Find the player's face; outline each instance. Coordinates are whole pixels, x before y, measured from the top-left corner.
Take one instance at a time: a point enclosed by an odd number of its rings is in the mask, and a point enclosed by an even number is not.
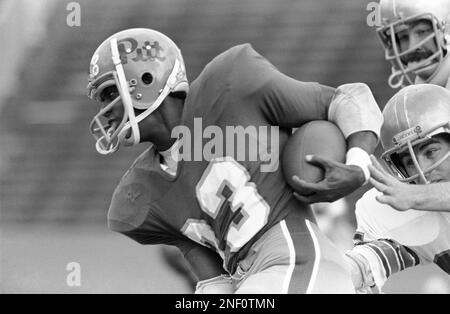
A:
[[[416,68],[422,61],[428,58],[438,51],[438,47],[435,40],[429,40],[419,46],[419,44],[434,32],[434,29],[431,21],[425,20],[419,20],[408,24],[400,25],[396,30],[396,34],[399,52],[404,52],[417,46],[417,48],[402,58],[402,62],[406,65],[408,69]],[[435,71],[438,65],[436,60],[430,60],[430,66],[416,74],[426,81]]]
[[[107,120],[109,125],[115,129],[121,122],[124,115],[124,108],[122,102],[119,100],[111,109],[104,114],[104,116]],[[100,95],[101,102],[100,103],[102,109],[113,101],[120,96],[116,86],[111,86],[104,89]]]
[[[450,136],[446,135],[436,135],[429,140],[414,147],[417,160],[422,170],[425,170],[431,167],[445,156],[450,150]],[[428,181],[432,183],[450,181],[450,158],[448,158],[433,170],[425,175]],[[418,172],[410,155],[406,153],[400,156],[403,165],[410,176],[417,174]]]

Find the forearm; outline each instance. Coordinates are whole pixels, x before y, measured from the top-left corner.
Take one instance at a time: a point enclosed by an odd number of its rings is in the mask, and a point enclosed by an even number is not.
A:
[[[223,269],[222,264],[223,261],[221,257],[213,251],[201,246],[196,246],[187,253],[185,255],[186,260],[188,261],[194,274],[197,276],[198,280],[195,291],[196,294],[230,294],[234,293],[235,289],[231,276]]]
[[[185,253],[185,258],[189,264],[192,271],[195,275],[199,281],[206,280],[215,277],[219,276],[226,273],[222,266],[223,261],[221,257],[216,253],[205,247],[198,245],[191,249],[189,252]]]
[[[363,172],[364,177],[363,182],[367,183],[369,179],[370,175],[368,167],[371,163],[369,155],[373,153],[378,143],[383,117],[370,89],[367,85],[360,83],[340,85],[336,90],[330,105],[328,112],[328,120],[332,121],[339,127],[346,139],[348,148],[346,164],[349,165],[359,166]]]
[[[437,183],[426,185],[417,185],[413,188],[418,192],[414,194],[414,204],[412,208],[416,210],[431,211],[439,211],[450,212],[450,182],[443,183]]]
[[[352,148],[360,148],[362,149],[369,155],[373,154],[378,144],[378,138],[376,134],[374,132],[370,131],[359,131],[361,132],[354,133],[350,135],[347,139],[347,146],[349,151]]]
[[[369,181],[370,175],[369,166],[371,163],[370,157],[369,155],[373,153],[377,145],[378,141],[378,137],[374,132],[370,131],[362,131],[355,133],[351,134],[347,139],[347,144],[346,165],[358,166],[361,170],[360,179],[365,185]]]

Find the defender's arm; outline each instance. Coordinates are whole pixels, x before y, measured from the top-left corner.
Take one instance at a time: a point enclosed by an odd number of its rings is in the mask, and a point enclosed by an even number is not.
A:
[[[186,260],[189,264],[192,271],[198,279],[195,294],[229,294],[234,293],[234,287],[230,275],[226,272],[222,266],[223,262],[222,258],[215,252],[201,245],[195,244],[191,241],[186,241],[189,242],[178,246],[183,253]],[[186,245],[188,245],[189,249],[186,249]]]

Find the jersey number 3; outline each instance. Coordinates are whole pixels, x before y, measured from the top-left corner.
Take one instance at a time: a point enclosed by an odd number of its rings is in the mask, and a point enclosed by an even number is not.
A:
[[[214,247],[222,256],[226,248],[231,252],[236,252],[241,248],[267,223],[270,207],[258,192],[254,183],[250,181],[250,176],[246,168],[230,157],[220,157],[212,160],[205,171],[196,187],[196,195],[202,210],[214,220],[220,219],[220,223],[225,225],[220,228],[226,234],[221,234],[219,230],[214,231],[210,225],[204,220],[190,219],[186,222],[182,230],[184,234],[193,240],[201,244]],[[222,240],[220,243],[218,238]]]

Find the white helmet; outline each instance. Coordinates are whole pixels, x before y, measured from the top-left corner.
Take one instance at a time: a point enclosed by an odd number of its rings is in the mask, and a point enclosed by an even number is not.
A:
[[[450,134],[450,91],[440,86],[432,84],[418,84],[405,87],[390,99],[383,111],[384,121],[381,130],[381,142],[384,151],[381,158],[390,170],[403,181],[410,182],[415,181],[420,178],[423,182],[427,183],[426,174],[430,172],[450,157],[450,152],[447,154],[428,169],[422,169],[415,154],[413,147],[425,141],[438,134]],[[418,175],[410,175],[404,168],[399,157],[401,152],[408,152],[412,159],[417,170]]]

